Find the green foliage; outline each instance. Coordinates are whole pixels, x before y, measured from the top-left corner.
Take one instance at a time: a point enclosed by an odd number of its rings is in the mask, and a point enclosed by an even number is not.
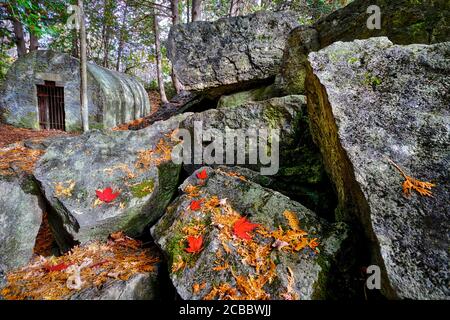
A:
[[[149,179],[138,184],[134,185],[131,187],[131,191],[134,197],[141,198],[143,198],[152,193],[154,189],[154,181],[153,179]]]
[[[167,98],[170,100],[172,97],[176,95],[176,92],[171,82],[172,81],[168,81],[164,83],[164,86]],[[145,87],[146,91],[158,91],[159,89],[157,79],[153,80],[149,83],[145,85]]]
[[[146,83],[153,78],[155,61],[154,50],[153,19],[155,12],[154,1],[130,0],[86,0],[84,3],[87,38],[87,52],[89,60],[105,67],[141,77]],[[67,20],[72,13],[67,12],[68,5],[76,4],[76,0],[6,0],[6,6],[0,6],[0,75],[0,81],[4,78],[7,70],[15,57],[9,51],[15,46],[13,30],[10,20],[16,19],[23,24],[26,40],[31,33],[41,39],[40,48],[47,48],[77,56],[78,48],[78,35],[76,31],[68,28],[66,24]],[[233,14],[245,15],[261,10],[293,10],[299,12],[299,23],[308,24],[346,4],[352,0],[265,0],[261,1],[249,0],[233,1],[238,4]],[[171,66],[168,60],[164,41],[171,26],[170,0],[164,0],[155,8],[160,20],[160,32],[163,59],[162,64],[164,81],[170,81]],[[203,20],[210,21],[229,16],[231,11],[231,0],[203,0]],[[179,0],[180,22],[187,22],[187,1]],[[169,97],[174,89],[169,84],[166,89]]]
[[[34,0],[14,0],[9,2],[9,9],[13,17],[17,18],[26,28],[29,32],[41,37],[45,35],[52,35],[56,33],[58,29],[57,24],[58,23],[66,20],[68,16],[66,12],[67,5],[69,4],[69,0],[42,0],[38,1]]]

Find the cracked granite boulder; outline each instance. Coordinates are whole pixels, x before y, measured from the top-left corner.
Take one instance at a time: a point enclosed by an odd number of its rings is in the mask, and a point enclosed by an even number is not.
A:
[[[64,138],[51,144],[36,166],[34,175],[40,183],[44,194],[53,210],[49,214],[49,221],[59,246],[65,251],[75,242],[83,243],[90,240],[105,239],[110,233],[121,230],[130,236],[138,236],[148,224],[154,223],[163,213],[177,187],[178,178],[181,166],[171,162],[170,151],[174,144],[169,135],[188,114],[173,117],[166,121],[159,121],[144,129],[136,131],[92,131],[80,136]],[[100,201],[96,191],[101,191],[111,187],[112,193],[118,196],[111,201]]]
[[[449,278],[450,193],[448,188],[450,160],[450,42],[428,45],[395,45],[385,37],[349,42],[337,42],[324,49],[309,55],[306,82],[309,115],[313,136],[321,151],[328,171],[336,187],[339,203],[337,219],[360,223],[365,229],[367,237],[371,240],[372,260],[383,272],[382,288],[386,296],[416,299],[450,299]],[[422,181],[429,181],[437,185],[431,190],[432,197],[422,196],[414,190],[408,197],[403,194],[402,185],[405,179],[391,161],[401,168],[406,174]]]
[[[352,259],[349,253],[350,231],[344,223],[329,223],[298,203],[274,191],[222,170],[202,167],[191,176],[180,187],[182,193],[168,208],[165,214],[151,230],[152,236],[168,258],[170,277],[179,295],[184,299],[278,299],[300,300],[331,298],[333,294],[329,285],[340,277],[343,264],[336,261],[344,261],[349,264]],[[249,224],[256,224],[245,233],[239,232],[238,223]]]
[[[179,24],[171,29],[168,41],[168,55],[173,65],[175,73],[187,91],[206,91],[211,95],[217,97],[228,92],[260,82],[266,82],[275,76],[280,65],[286,38],[291,30],[299,25],[296,14],[291,12],[258,12],[252,15],[220,19],[214,22],[206,22],[200,21],[187,24]]]
[[[185,161],[184,168],[187,172],[191,173],[202,165],[215,166],[221,164],[232,166],[236,165],[257,171],[263,175],[272,177],[277,182],[272,186],[277,186],[276,190],[300,202],[317,213],[325,216],[330,214],[334,205],[334,197],[329,188],[330,184],[322,163],[320,152],[314,144],[310,135],[308,120],[306,116],[306,96],[292,95],[259,101],[241,102],[239,100],[226,106],[197,113],[193,113],[180,123],[180,128],[188,130],[191,143],[191,160]],[[208,137],[209,134],[211,139],[202,142],[202,159],[196,159],[197,144],[194,140]],[[279,143],[272,139],[275,129],[279,129]],[[269,133],[270,138],[264,141],[262,129]],[[261,153],[271,155],[266,159],[261,158]],[[184,139],[185,143],[189,145],[188,139]],[[256,159],[250,163],[250,159]]]

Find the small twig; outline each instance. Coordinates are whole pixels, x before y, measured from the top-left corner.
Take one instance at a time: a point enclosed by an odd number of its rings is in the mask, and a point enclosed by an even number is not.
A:
[[[386,157],[387,160],[400,172],[405,179],[409,178],[408,177],[404,171],[392,160],[390,158]]]

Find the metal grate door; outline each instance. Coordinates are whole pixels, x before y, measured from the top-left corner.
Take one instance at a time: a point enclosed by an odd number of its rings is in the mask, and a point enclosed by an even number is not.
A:
[[[39,113],[39,120],[41,129],[47,129],[60,130],[65,131],[65,122],[64,99],[64,87],[56,87],[55,82],[49,81],[45,81],[45,85],[37,85],[37,90]]]

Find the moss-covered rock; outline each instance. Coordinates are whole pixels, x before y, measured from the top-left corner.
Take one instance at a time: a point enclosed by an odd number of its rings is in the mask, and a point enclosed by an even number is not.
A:
[[[279,156],[279,166],[277,172],[273,173],[269,180],[273,182],[270,187],[285,194],[318,213],[325,216],[329,214],[331,209],[335,204],[335,197],[331,189],[331,185],[325,172],[320,153],[312,140],[309,130],[309,123],[306,113],[306,100],[304,96],[293,95],[289,96],[278,97],[260,101],[246,102],[236,106],[224,107],[194,114],[183,121],[180,127],[186,129],[194,136],[194,125],[196,121],[201,122],[203,131],[210,130],[213,134],[211,141],[202,142],[204,150],[214,145],[222,137],[225,143],[227,128],[242,130],[242,134],[238,137],[249,139],[249,129],[253,128],[269,130],[280,129]],[[243,149],[235,150],[233,156],[234,162],[226,164],[227,150],[224,151],[221,163],[208,163],[203,159],[202,164],[192,165],[194,159],[184,166],[187,171],[191,172],[203,164],[214,166],[222,164],[232,167],[236,166],[248,168],[261,173],[262,169],[270,165],[260,163],[249,164],[249,148],[247,144]],[[245,163],[237,163],[237,154],[245,156]],[[267,147],[270,152],[272,147],[269,143]]]
[[[427,44],[450,41],[450,2],[446,0],[426,0],[422,1],[400,0],[355,0],[345,7],[334,12],[310,26],[300,26],[292,31],[287,41],[280,73],[277,77],[276,82],[279,89],[287,94],[305,94],[306,63],[308,53],[319,50],[337,41],[350,41],[356,39],[366,39],[371,37],[386,36],[395,44],[407,44],[418,43]],[[366,24],[371,14],[367,13],[367,9],[373,5],[379,6],[381,15],[381,29],[369,29]],[[340,59],[341,52],[334,52],[330,58],[334,63]],[[349,57],[349,63],[356,62],[354,57]]]
[[[157,122],[151,126],[139,131],[92,131],[80,136],[63,138],[51,144],[36,167],[35,176],[42,186],[45,196],[55,212],[50,222],[57,235],[57,241],[61,248],[67,249],[69,240],[83,243],[93,239],[105,239],[110,233],[121,230],[132,236],[139,236],[146,226],[155,222],[164,211],[176,189],[181,166],[171,162],[171,154],[163,150],[170,150],[176,144],[168,136],[188,114],[174,117],[169,120]],[[112,202],[101,202],[95,190],[103,190],[110,187],[117,196]]]
[[[228,297],[234,299],[240,298],[255,299],[299,299],[303,300],[332,297],[333,293],[328,284],[331,277],[343,277],[337,270],[336,262],[344,258],[341,254],[345,251],[341,245],[349,238],[349,230],[344,223],[331,224],[320,218],[300,204],[278,193],[225,171],[208,168],[201,168],[181,185],[182,195],[175,200],[166,213],[151,230],[153,236],[168,258],[170,276],[178,292],[183,299],[218,299]],[[259,224],[250,239],[244,240],[236,233],[236,221],[245,216],[252,223]],[[195,253],[189,251],[188,237],[202,237],[202,245]],[[287,231],[294,239],[283,249],[278,247]],[[208,179],[198,179],[196,174],[205,170]],[[192,205],[193,201],[201,202],[201,208],[195,209]]]
[[[209,96],[219,97],[221,95],[251,87],[259,83],[266,83],[272,79],[278,71],[286,39],[290,31],[298,25],[297,14],[293,12],[267,12],[261,11],[250,15],[222,19],[212,22],[200,21],[187,24],[179,24],[171,29],[168,40],[168,56],[172,63],[176,75],[188,91],[202,91],[207,92]]]
[[[337,42],[328,47],[310,55],[306,83],[309,115],[312,133],[321,151],[327,169],[335,186],[339,201],[337,219],[359,226],[365,231],[373,264],[378,265],[384,274],[381,282],[383,292],[386,296],[416,299],[448,299],[450,295],[448,284],[449,260],[448,241],[450,214],[448,200],[450,195],[448,190],[449,170],[450,98],[448,90],[450,83],[450,42],[431,45],[395,45],[385,37],[349,42]],[[409,196],[401,190],[407,175],[436,185],[431,189],[432,197],[422,196],[413,189]],[[338,61],[332,61],[337,52],[346,52]],[[349,64],[347,60],[357,57],[358,62]],[[395,167],[394,162],[404,171],[404,175]]]

